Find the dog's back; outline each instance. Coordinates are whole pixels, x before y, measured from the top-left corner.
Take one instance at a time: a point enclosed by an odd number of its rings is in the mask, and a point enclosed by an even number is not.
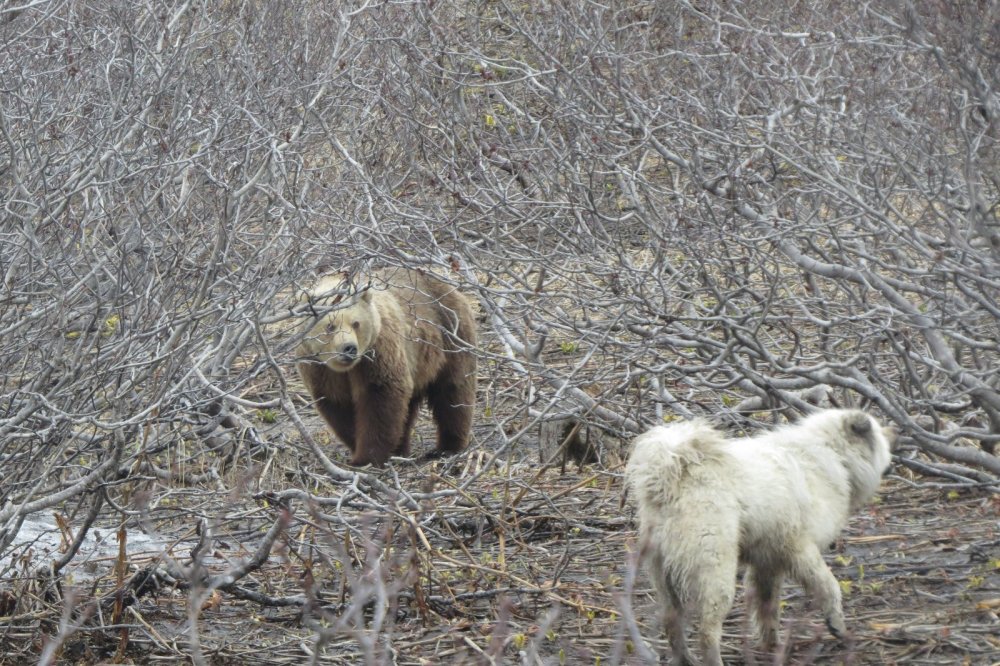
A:
[[[654,428],[636,438],[625,472],[627,486],[640,510],[660,511],[677,502],[682,488],[696,470],[716,462],[724,455],[725,435],[703,420],[698,419]]]

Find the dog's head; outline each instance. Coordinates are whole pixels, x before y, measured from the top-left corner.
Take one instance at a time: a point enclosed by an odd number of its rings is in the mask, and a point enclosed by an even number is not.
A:
[[[867,502],[876,491],[882,477],[892,469],[892,453],[898,438],[898,431],[893,427],[882,427],[876,419],[863,412],[855,410],[845,410],[841,413],[842,419],[842,430],[847,447],[845,461],[851,476],[852,496],[852,506],[856,507]]]
[[[894,426],[884,427],[880,426],[874,418],[860,411],[850,411],[845,416],[845,429],[850,431],[862,449],[867,449],[874,467],[881,470],[882,476],[891,470],[891,454],[895,447],[898,437],[898,431]]]

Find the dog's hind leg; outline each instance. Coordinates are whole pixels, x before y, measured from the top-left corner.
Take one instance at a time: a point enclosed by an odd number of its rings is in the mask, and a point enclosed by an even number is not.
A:
[[[706,666],[722,666],[721,647],[723,623],[733,604],[739,557],[739,511],[737,507],[705,502],[690,513],[688,521],[677,532],[687,537],[682,548],[678,548],[680,568],[673,580],[675,591],[689,613],[695,613],[699,622],[698,631],[702,662]]]
[[[773,650],[777,644],[778,638],[780,611],[780,592],[782,581],[782,572],[778,569],[766,566],[752,565],[748,568],[745,580],[752,621],[759,641],[762,647],[769,652]]]
[[[846,638],[847,630],[843,612],[840,585],[826,564],[818,548],[813,544],[809,544],[797,553],[792,563],[792,574],[818,603],[825,617],[827,626],[832,634],[838,638]]]
[[[698,632],[704,666],[722,666],[721,649],[721,640],[724,620],[732,606],[735,593],[735,581],[737,566],[737,557],[734,551],[731,558],[724,557],[712,567],[704,567],[690,574],[693,580],[688,582],[689,590],[693,584],[694,598],[699,607],[700,624]]]
[[[690,652],[686,640],[686,620],[683,606],[669,578],[669,574],[664,568],[658,557],[653,557],[651,564],[651,570],[653,581],[661,607],[663,625],[670,644],[672,655],[671,666],[692,666],[698,663]]]
[[[670,608],[665,608],[664,619],[665,628],[670,642],[672,653],[672,666],[693,666],[698,663],[691,653],[686,640],[686,622],[685,611],[678,601],[671,588],[670,594],[674,601]]]

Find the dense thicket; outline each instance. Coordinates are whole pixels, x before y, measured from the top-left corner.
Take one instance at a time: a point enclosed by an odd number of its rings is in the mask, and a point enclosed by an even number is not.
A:
[[[309,407],[294,399],[295,290],[329,269],[355,275],[391,263],[435,270],[475,296],[483,314],[479,444],[492,452],[527,442],[538,418],[572,413],[620,437],[662,420],[704,413],[741,426],[826,401],[866,405],[902,427],[909,465],[962,482],[995,484],[1000,473],[1000,347],[1000,159],[1000,10],[995,3],[576,2],[152,2],[55,0],[0,4],[0,550],[10,550],[24,519],[45,509],[84,513],[144,482],[215,482],[237,450],[273,445],[253,427],[263,418],[288,423],[290,440],[309,440]]]

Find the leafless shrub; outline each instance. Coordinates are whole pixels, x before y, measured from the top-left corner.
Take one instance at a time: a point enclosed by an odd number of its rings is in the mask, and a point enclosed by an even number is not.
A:
[[[873,407],[901,426],[909,446],[902,462],[960,485],[997,487],[1000,431],[997,130],[999,121],[997,3],[778,3],[340,2],[111,2],[10,2],[0,9],[0,276],[0,577],[19,578],[44,542],[25,540],[25,524],[56,512],[68,547],[54,558],[58,575],[85,545],[102,511],[132,525],[195,489],[236,504],[338,497],[336,530],[359,531],[343,509],[416,512],[427,497],[460,495],[464,488],[407,489],[394,477],[339,468],[319,434],[291,367],[301,309],[293,295],[318,272],[404,265],[433,270],[477,297],[483,334],[479,443],[485,470],[533,444],[546,418],[571,413],[622,441],[653,422],[708,412],[744,428],[754,419],[807,411],[817,386],[830,387],[825,399]],[[186,590],[220,588],[190,563],[169,572]],[[249,553],[225,591],[251,598]],[[205,514],[185,503],[174,519],[193,528]],[[298,454],[317,461],[308,474],[282,466]],[[276,527],[279,517],[254,513],[253,529]],[[212,518],[226,522],[223,501]]]

